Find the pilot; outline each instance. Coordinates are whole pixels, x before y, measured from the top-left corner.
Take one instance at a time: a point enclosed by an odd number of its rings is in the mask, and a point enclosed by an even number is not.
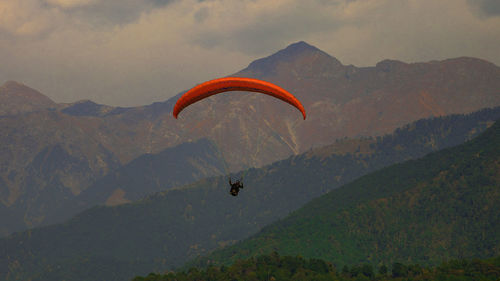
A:
[[[232,183],[231,178],[230,176],[229,178],[229,183],[231,187],[230,192],[231,195],[233,196],[237,196],[240,188],[243,189],[243,184],[241,180],[237,180],[236,182]]]

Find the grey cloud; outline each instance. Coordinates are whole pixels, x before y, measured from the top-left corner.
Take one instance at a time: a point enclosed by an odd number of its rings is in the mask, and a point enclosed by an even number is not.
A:
[[[200,23],[204,21],[209,15],[209,9],[205,7],[200,9],[194,14],[195,21],[199,23]]]
[[[482,15],[489,16],[500,16],[500,1],[498,0],[468,0],[469,5],[477,9]]]
[[[336,29],[340,25],[332,18],[323,18],[302,14],[301,16],[299,12],[291,14],[278,15],[266,14],[254,20],[253,23],[232,31],[204,30],[194,35],[190,42],[205,48],[223,47],[232,51],[236,51],[252,55],[260,55],[271,50],[276,50],[281,48],[292,42],[303,40],[313,33],[327,30],[331,31]],[[204,15],[209,13],[209,11],[203,11]]]
[[[125,24],[133,22],[139,18],[142,13],[147,12],[155,8],[161,8],[176,0],[145,0],[141,1],[135,0],[103,0],[87,5],[81,6],[66,10],[65,12],[74,17],[77,17],[88,23],[99,25],[112,24],[110,25],[119,24]]]

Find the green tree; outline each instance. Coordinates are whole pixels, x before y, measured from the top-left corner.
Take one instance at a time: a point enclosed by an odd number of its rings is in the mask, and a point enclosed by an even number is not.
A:
[[[344,265],[341,272],[343,274],[341,275],[348,276],[350,273],[350,271],[348,266],[346,265]]]
[[[321,273],[327,273],[329,272],[329,268],[325,261],[324,261],[320,259],[316,259],[312,258],[314,259],[310,259],[308,264],[307,267],[309,269],[316,272]]]
[[[363,264],[361,269],[361,273],[367,277],[372,278],[375,276],[373,268],[373,266],[369,264]]]
[[[406,277],[408,272],[407,269],[407,267],[401,263],[396,262],[396,263],[393,264],[392,269],[392,276],[396,278],[399,277]]]
[[[386,265],[382,264],[379,268],[378,273],[381,275],[386,275],[388,271],[388,269]]]

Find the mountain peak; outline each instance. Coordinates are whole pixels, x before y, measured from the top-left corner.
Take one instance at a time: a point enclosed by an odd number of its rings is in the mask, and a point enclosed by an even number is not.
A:
[[[39,92],[21,83],[14,81],[8,81],[1,86],[0,87],[0,115],[11,115],[56,107],[56,104],[51,99]]]
[[[379,69],[386,72],[392,71],[408,65],[408,64],[401,61],[388,59],[385,59],[385,60],[378,62],[375,67],[377,68],[375,69]]]
[[[6,82],[0,87],[5,88],[7,88],[19,86],[23,86],[23,84],[12,80],[10,80]]]
[[[296,54],[298,54],[306,52],[322,52],[321,50],[316,47],[309,44],[303,41],[298,41],[300,42],[293,43],[288,46],[284,49],[279,51],[278,53],[285,53],[289,55]]]
[[[340,61],[317,48],[303,41],[299,41],[290,45],[283,49],[267,57],[256,60],[249,64],[250,65],[239,73],[247,75],[249,73],[254,76],[266,76],[276,74],[278,65],[283,64],[295,64],[295,67],[301,68],[302,66],[314,64],[319,62],[328,64],[335,67],[342,67]]]
[[[64,108],[60,111],[66,114],[76,116],[103,116],[110,112],[114,107],[98,104],[90,100],[86,99],[87,100],[81,100],[74,103],[69,104]]]

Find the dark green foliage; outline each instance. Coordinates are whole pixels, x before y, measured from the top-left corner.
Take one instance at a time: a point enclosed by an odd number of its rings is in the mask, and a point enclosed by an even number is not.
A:
[[[316,272],[322,273],[326,273],[329,271],[328,266],[323,260],[319,259],[311,258],[313,259],[310,259],[308,264],[307,264],[306,268]]]
[[[459,146],[430,154],[423,158],[391,166],[370,174],[312,201],[285,219],[266,227],[258,234],[233,246],[215,252],[204,259],[199,259],[192,264],[202,265],[207,260],[226,263],[232,260],[265,253],[273,249],[288,255],[300,254],[308,258],[323,258],[339,264],[354,263],[392,264],[396,261],[416,262],[426,265],[435,264],[441,260],[456,257],[464,258],[487,257],[500,254],[500,178],[498,172],[500,168],[500,122],[497,122],[478,138]],[[396,267],[392,272],[398,276],[406,276],[420,271],[419,267],[401,268]],[[351,268],[351,274],[362,269]]]
[[[437,280],[462,281],[497,281],[500,276],[500,257],[487,260],[454,260],[444,263],[437,267],[424,268],[418,264],[407,265],[400,263],[395,263],[392,270],[393,274],[389,275],[382,273],[375,275],[371,264],[355,265],[351,267],[351,272],[346,265],[342,272],[338,272],[333,264],[319,259],[312,259],[308,260],[298,256],[280,256],[275,252],[270,255],[265,255],[245,260],[238,260],[229,267],[223,266],[219,267],[211,266],[202,271],[192,267],[185,272],[171,272],[164,274],[152,273],[145,277],[136,277],[132,281],[193,281],[204,280],[208,281],[215,280],[229,281],[236,280],[242,281],[249,280],[270,280],[281,281],[290,280],[305,281],[314,280],[319,281],[324,280],[339,281],[370,280],[383,281],[388,280],[401,281],[405,280],[412,281]]]
[[[316,259],[307,260],[298,256],[297,257],[287,256],[281,257],[275,252],[271,254],[245,260],[239,260],[229,267],[215,267],[211,266],[204,270],[199,270],[195,268],[191,268],[184,272],[161,274],[156,274],[152,273],[145,277],[136,277],[133,281],[163,281],[184,280],[186,281],[195,280],[277,280],[335,280],[336,271],[332,265],[322,260]]]
[[[378,273],[381,275],[386,275],[388,271],[388,270],[387,266],[383,265],[382,264],[379,268]]]
[[[365,276],[371,278],[373,278],[375,276],[373,268],[373,266],[369,264],[365,264],[362,266],[362,270],[361,273]]]
[[[342,274],[344,275],[348,275],[350,273],[349,268],[347,265],[344,265],[342,269]]]
[[[363,264],[361,265],[356,265],[352,267],[351,268],[349,274],[351,277],[364,276],[362,277],[373,278],[375,275],[373,270],[373,266],[369,264]]]
[[[401,277],[406,277],[408,274],[408,270],[407,266],[406,266],[401,263],[397,262],[392,265],[392,277],[396,277],[394,278]]]

